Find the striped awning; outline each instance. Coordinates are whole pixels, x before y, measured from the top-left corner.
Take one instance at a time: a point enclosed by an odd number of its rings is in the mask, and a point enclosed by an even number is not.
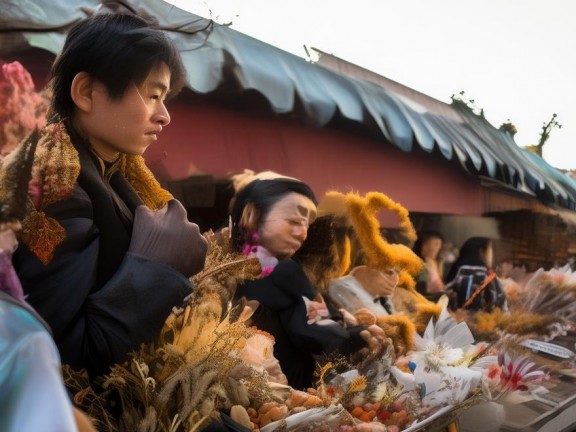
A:
[[[355,78],[319,64],[313,63],[229,28],[189,13],[161,0],[108,1],[82,0],[9,0],[0,18],[0,55],[25,46],[39,48],[56,54],[61,49],[66,32],[77,20],[101,9],[124,11],[128,9],[155,17],[163,28],[167,30],[179,48],[186,66],[189,88],[196,93],[226,92],[233,88],[241,92],[256,91],[268,101],[270,109],[275,113],[297,115],[310,124],[321,128],[341,118],[378,131],[384,145],[394,145],[405,152],[411,152],[417,147],[426,152],[439,154],[446,159],[456,162],[471,175],[492,180],[539,199],[544,203],[556,205],[576,211],[576,186],[571,179],[542,160],[520,149],[509,134],[493,127],[485,119],[466,108],[445,104],[441,110],[433,109],[405,92],[398,92],[364,79]]]

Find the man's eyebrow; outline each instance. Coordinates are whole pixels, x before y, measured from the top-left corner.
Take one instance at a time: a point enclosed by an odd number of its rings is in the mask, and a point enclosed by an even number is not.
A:
[[[156,88],[162,91],[162,92],[166,92],[168,93],[170,92],[170,88],[164,83],[159,81],[154,81],[149,84],[151,88]]]

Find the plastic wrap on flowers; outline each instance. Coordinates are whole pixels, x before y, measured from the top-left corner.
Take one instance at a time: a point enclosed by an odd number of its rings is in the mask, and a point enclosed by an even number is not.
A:
[[[459,323],[444,309],[437,320],[431,320],[422,336],[416,335],[415,350],[397,358],[390,347],[384,352],[371,356],[353,367],[345,361],[326,362],[318,371],[319,381],[315,390],[325,406],[343,406],[354,419],[354,425],[345,425],[333,430],[349,431],[380,430],[405,431],[437,430],[453,421],[466,409],[480,402],[497,399],[508,392],[525,388],[532,382],[537,382],[547,375],[528,357],[519,352],[495,351],[486,343],[475,343],[471,331],[465,323]]]

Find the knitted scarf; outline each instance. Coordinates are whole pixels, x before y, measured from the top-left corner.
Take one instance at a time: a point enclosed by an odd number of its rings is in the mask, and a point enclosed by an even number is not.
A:
[[[45,266],[51,261],[56,247],[65,239],[65,230],[58,221],[46,215],[45,210],[48,205],[68,198],[75,186],[80,172],[79,154],[72,143],[64,122],[60,121],[46,125],[40,134],[36,149],[32,171],[32,179],[29,184],[27,205],[20,235],[20,239],[39,259]],[[171,194],[163,189],[145,164],[143,157],[123,154],[120,161],[120,169],[125,178],[129,182],[145,205],[154,210],[161,208],[172,198]],[[17,158],[10,155],[4,160],[0,176],[0,199],[8,196],[16,181],[5,174],[16,170],[8,170],[10,164],[17,163]],[[17,147],[12,154],[19,152]]]

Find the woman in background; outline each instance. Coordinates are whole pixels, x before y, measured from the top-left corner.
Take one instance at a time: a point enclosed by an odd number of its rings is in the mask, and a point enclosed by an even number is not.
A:
[[[417,284],[417,290],[425,296],[435,298],[444,293],[443,274],[443,265],[440,252],[444,243],[444,238],[441,233],[437,231],[430,230],[421,232],[412,250],[424,261],[425,267],[418,277]]]
[[[446,287],[450,297],[450,305],[451,309],[464,308],[472,310],[489,309],[497,307],[507,310],[506,296],[495,273],[492,269],[493,261],[493,241],[486,237],[472,237],[465,241],[460,250],[459,256],[450,269],[446,278]]]

